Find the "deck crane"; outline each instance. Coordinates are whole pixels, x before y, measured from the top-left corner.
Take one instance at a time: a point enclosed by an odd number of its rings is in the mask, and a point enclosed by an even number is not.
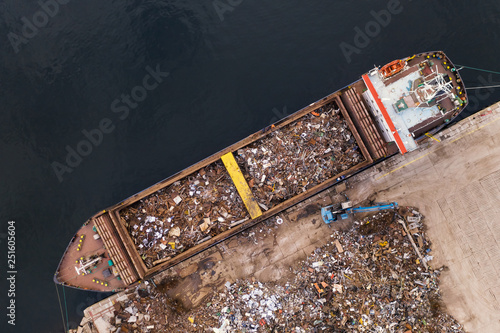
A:
[[[365,207],[357,207],[353,208],[352,203],[349,201],[341,204],[341,208],[337,205],[331,205],[321,208],[321,215],[325,223],[329,224],[340,219],[344,220],[348,218],[350,214],[385,210],[398,208],[398,203],[394,202],[387,204],[382,204],[373,206]]]

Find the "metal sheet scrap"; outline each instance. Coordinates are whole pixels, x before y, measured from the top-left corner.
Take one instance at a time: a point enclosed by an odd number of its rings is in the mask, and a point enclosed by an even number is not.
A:
[[[270,208],[327,180],[350,168],[364,160],[359,148],[347,124],[338,109],[335,109],[333,104],[329,104],[283,127],[273,131],[261,139],[237,151],[236,158],[254,194],[259,202]]]
[[[119,212],[122,222],[126,225],[139,253],[142,257],[147,267],[150,268],[186,250],[208,236],[214,236],[227,230],[232,224],[249,216],[222,162],[217,161],[182,179],[154,193]]]

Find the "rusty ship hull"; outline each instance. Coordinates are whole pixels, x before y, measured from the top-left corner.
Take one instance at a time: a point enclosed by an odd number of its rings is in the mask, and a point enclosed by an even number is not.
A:
[[[417,148],[418,144],[451,122],[467,105],[466,91],[459,73],[443,51],[432,51],[402,59],[404,68],[389,76],[381,75],[377,67],[363,75],[361,79],[319,100],[275,123],[134,195],[90,217],[69,243],[54,276],[54,282],[71,287],[102,292],[119,291],[131,286],[263,221],[389,156],[398,153],[404,154]]]

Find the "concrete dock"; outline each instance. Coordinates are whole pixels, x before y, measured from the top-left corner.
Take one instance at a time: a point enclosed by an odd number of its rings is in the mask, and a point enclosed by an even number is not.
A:
[[[442,275],[441,286],[444,300],[449,312],[470,332],[498,332],[500,325],[500,105],[499,102],[441,132],[425,146],[409,154],[397,156],[355,177],[351,183],[353,187],[349,192],[350,198],[360,200],[371,194],[376,201],[396,201],[403,205],[414,205],[426,216],[427,232],[433,244],[434,267],[445,265],[450,269]]]
[[[434,267],[446,266],[450,269],[442,273],[441,286],[444,300],[449,312],[470,332],[498,332],[500,321],[500,148],[500,102],[441,132],[428,140],[417,150],[407,154],[395,156],[349,179],[346,193],[355,204],[368,199],[378,201],[396,201],[401,205],[417,206],[426,218],[427,231],[432,243],[434,260],[429,263]],[[330,240],[331,229],[321,221],[320,206],[345,200],[340,193],[345,190],[337,185],[279,214],[279,219],[274,217],[156,276],[153,282],[158,283],[166,277],[178,279],[176,287],[168,293],[178,298],[186,309],[198,306],[207,295],[220,288],[228,281],[252,277],[262,282],[283,280],[290,276],[290,268]],[[100,322],[100,314],[110,313],[106,309],[113,306],[113,301],[103,301],[86,309],[87,318]],[[347,228],[349,223],[337,223],[333,228]]]

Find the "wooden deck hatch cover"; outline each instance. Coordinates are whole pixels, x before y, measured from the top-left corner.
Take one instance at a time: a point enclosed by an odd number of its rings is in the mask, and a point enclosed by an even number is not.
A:
[[[343,113],[345,118],[351,116],[358,129],[359,134],[366,143],[366,146],[372,156],[373,160],[377,160],[388,155],[388,151],[385,142],[381,136],[374,122],[371,118],[369,112],[363,103],[356,90],[356,87],[352,87],[344,92],[341,97],[337,97],[337,102]]]
[[[128,255],[123,245],[123,241],[119,236],[108,213],[106,213],[94,218],[94,223],[99,234],[100,234],[106,248],[113,263],[119,272],[120,276],[127,286],[137,281],[140,277],[137,271],[132,264],[131,258]]]

